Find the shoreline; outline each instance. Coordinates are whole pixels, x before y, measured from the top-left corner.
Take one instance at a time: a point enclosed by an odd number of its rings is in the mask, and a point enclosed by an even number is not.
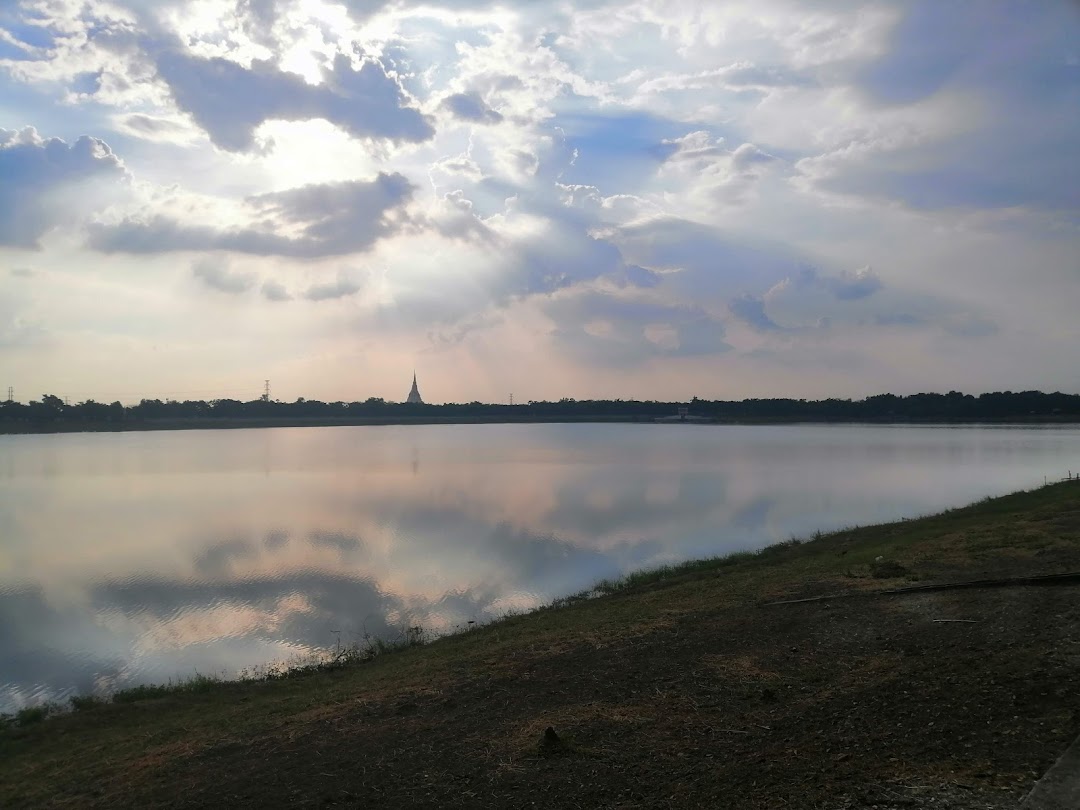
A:
[[[795,807],[921,806],[948,801],[953,808],[1011,808],[1080,732],[1074,640],[1080,636],[1080,585],[1008,586],[886,595],[891,589],[964,580],[1046,575],[1080,570],[1080,487],[1074,479],[928,516],[855,529],[599,583],[600,598],[568,597],[549,606],[425,644],[404,643],[375,656],[264,681],[199,682],[170,690],[148,688],[117,702],[89,701],[70,713],[0,728],[0,804],[7,806],[285,807],[303,803],[398,806],[612,806],[678,806]],[[486,799],[467,802],[464,790]]]
[[[696,419],[685,422],[672,421],[668,416],[649,417],[605,416],[582,415],[578,416],[524,416],[519,419],[451,416],[445,417],[365,417],[334,419],[324,418],[269,418],[175,419],[114,423],[89,423],[85,422],[26,424],[0,424],[0,435],[42,435],[72,433],[101,433],[284,428],[301,427],[337,427],[484,424],[514,425],[529,424],[610,424],[724,426],[839,425],[864,426],[950,426],[954,427],[1005,426],[1080,426],[1080,416],[980,419],[873,419],[851,420],[827,419]]]

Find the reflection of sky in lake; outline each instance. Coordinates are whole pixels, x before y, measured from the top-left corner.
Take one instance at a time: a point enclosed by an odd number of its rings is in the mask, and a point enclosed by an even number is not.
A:
[[[453,426],[288,429],[0,437],[0,711],[39,699],[200,673],[227,674],[371,635],[393,636],[409,623],[440,631],[584,589],[597,580],[649,565],[761,546],[792,535],[919,514],[1028,486],[1080,469],[1080,428],[916,428],[845,426],[736,427],[608,425]]]

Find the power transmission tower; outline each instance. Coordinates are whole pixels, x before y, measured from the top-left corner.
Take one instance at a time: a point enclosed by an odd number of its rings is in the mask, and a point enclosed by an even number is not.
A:
[[[13,402],[13,387],[9,386],[7,390],[7,399],[6,401],[10,403]]]
[[[267,378],[264,385],[264,392],[262,398],[263,402],[269,402],[270,398],[270,382]]]

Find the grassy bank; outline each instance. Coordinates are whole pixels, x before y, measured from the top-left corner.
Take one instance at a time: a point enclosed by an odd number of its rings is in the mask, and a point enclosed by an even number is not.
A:
[[[846,531],[718,560],[701,561],[604,584],[602,598],[563,600],[559,605],[427,644],[404,643],[391,654],[359,656],[294,676],[240,683],[203,680],[177,688],[125,693],[120,701],[87,701],[75,711],[40,722],[29,716],[0,730],[0,807],[252,806],[611,807],[901,807],[948,801],[951,807],[1010,807],[1080,730],[1080,611],[1077,587],[1007,587],[827,600],[789,605],[764,603],[817,595],[869,594],[897,586],[1080,570],[1080,483],[1065,482],[920,519]]]

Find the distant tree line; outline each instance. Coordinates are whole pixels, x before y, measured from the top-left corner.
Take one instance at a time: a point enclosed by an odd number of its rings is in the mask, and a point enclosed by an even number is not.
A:
[[[127,429],[226,425],[239,422],[264,423],[328,423],[496,421],[646,421],[675,414],[683,407],[692,415],[722,422],[896,422],[1044,420],[1080,421],[1080,395],[1031,391],[986,393],[975,397],[953,391],[946,394],[923,393],[906,396],[882,394],[860,400],[752,399],[737,401],[713,401],[694,398],[689,403],[628,400],[583,400],[535,401],[514,406],[476,402],[435,405],[394,403],[375,398],[353,402],[324,402],[300,398],[293,402],[259,399],[245,402],[232,399],[186,401],[145,399],[133,406],[89,400],[71,405],[55,395],[45,395],[38,402],[0,402],[0,432],[96,429]]]

